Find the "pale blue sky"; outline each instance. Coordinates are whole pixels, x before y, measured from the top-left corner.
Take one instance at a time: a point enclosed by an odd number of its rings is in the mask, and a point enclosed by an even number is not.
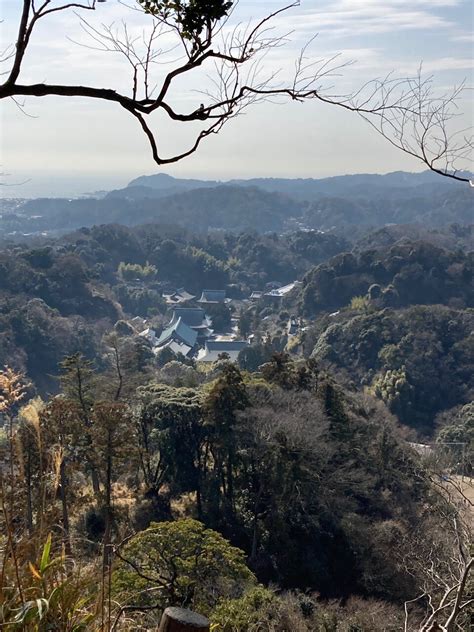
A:
[[[266,61],[268,69],[282,68],[282,78],[291,72],[292,61],[303,43],[318,32],[310,52],[318,59],[340,53],[340,60],[355,60],[355,64],[345,69],[342,76],[332,78],[326,85],[341,93],[358,87],[370,78],[383,76],[390,71],[403,75],[414,73],[422,60],[425,72],[434,74],[436,86],[441,90],[460,83],[464,78],[472,85],[474,3],[470,0],[318,0],[302,0],[300,7],[293,9],[276,21],[276,32],[294,31],[286,48],[273,51]],[[158,171],[135,121],[116,105],[80,99],[43,98],[26,100],[26,117],[13,102],[1,103],[1,169],[11,174],[10,183],[29,178],[30,182],[21,186],[2,187],[4,195],[74,195],[92,189],[120,186],[137,175]],[[344,173],[423,169],[421,165],[391,147],[356,116],[316,102],[301,104],[261,104],[229,124],[218,137],[213,137],[193,156],[163,170],[176,176],[219,178],[262,176],[319,177]],[[120,57],[114,54],[95,52],[76,45],[71,40],[86,42],[77,16],[69,12],[51,16],[40,25],[26,59],[22,79],[25,83],[42,81],[101,85],[127,90],[130,84],[130,73]],[[132,33],[138,33],[150,21],[127,9],[117,0],[108,0],[86,16],[96,25],[127,19]],[[172,152],[186,148],[191,140],[190,127],[182,124],[172,125],[158,116],[154,125],[164,149]],[[3,48],[15,34],[21,0],[2,0],[1,42]],[[202,74],[191,83],[177,83],[174,103],[193,110],[203,99],[191,90],[205,85],[206,77]],[[241,0],[233,20],[256,18],[282,5],[278,2]],[[472,90],[461,104],[463,115],[458,124],[464,128],[473,125]],[[166,67],[158,66],[157,81],[166,71]]]

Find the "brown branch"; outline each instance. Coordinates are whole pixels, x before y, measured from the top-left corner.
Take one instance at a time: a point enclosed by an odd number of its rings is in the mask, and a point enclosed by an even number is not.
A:
[[[32,34],[38,20],[53,13],[75,8],[94,11],[97,0],[86,2],[69,2],[53,8],[47,0],[37,9],[33,0],[24,0],[13,64],[7,80],[0,88],[0,99],[21,96],[57,96],[90,98],[117,103],[137,119],[149,143],[154,161],[160,165],[179,161],[194,153],[205,138],[220,131],[224,124],[250,105],[277,97],[285,97],[295,101],[317,100],[358,114],[395,147],[422,162],[432,171],[455,180],[469,182],[469,178],[459,175],[455,161],[467,158],[473,142],[467,139],[458,144],[447,132],[447,124],[454,117],[453,110],[464,86],[455,89],[452,94],[435,98],[431,92],[431,79],[421,79],[421,69],[416,78],[392,79],[389,74],[385,79],[368,82],[352,95],[328,95],[319,82],[339,73],[348,63],[337,63],[338,55],[319,61],[305,61],[310,40],[296,60],[293,81],[286,86],[274,85],[277,73],[272,73],[267,79],[259,80],[260,63],[268,51],[283,44],[286,36],[273,36],[268,25],[276,17],[300,4],[298,0],[270,13],[255,24],[242,29],[237,26],[226,36],[222,30],[230,16],[220,21],[209,21],[201,33],[183,34],[178,22],[160,13],[149,13],[154,22],[148,40],[143,40],[145,50],[141,54],[137,49],[137,39],[130,36],[125,22],[122,36],[110,26],[100,31],[81,18],[81,26],[101,50],[122,53],[133,69],[131,97],[111,89],[77,85],[58,85],[43,83],[24,85],[17,83],[23,59]],[[166,99],[175,79],[205,65],[210,61],[215,64],[216,94],[206,93],[208,103],[188,113],[177,112]],[[160,156],[157,139],[144,117],[161,108],[171,120],[180,122],[201,121],[207,126],[198,133],[188,150],[166,158]],[[161,52],[153,47],[155,40],[162,32],[162,26],[174,32],[186,52],[186,61],[166,74],[155,98],[150,97],[150,70]],[[218,34],[223,36],[221,47],[212,49]],[[143,78],[143,87],[139,91],[139,83]],[[245,67],[248,73],[240,72]]]

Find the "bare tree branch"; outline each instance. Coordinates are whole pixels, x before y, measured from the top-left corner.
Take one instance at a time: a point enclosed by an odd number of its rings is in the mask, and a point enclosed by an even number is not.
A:
[[[314,61],[308,58],[309,47],[314,37],[305,45],[295,63],[293,78],[287,82],[279,81],[279,70],[274,70],[265,77],[263,61],[268,53],[286,43],[288,35],[275,35],[271,23],[286,12],[299,6],[299,1],[292,2],[270,13],[253,24],[230,26],[229,21],[237,2],[222,0],[218,13],[196,14],[185,1],[139,0],[131,7],[144,13],[150,21],[151,29],[140,36],[131,33],[127,24],[94,26],[80,16],[80,25],[90,42],[84,46],[97,50],[122,55],[131,70],[130,94],[123,94],[111,88],[43,83],[24,84],[18,80],[32,34],[39,20],[57,12],[97,10],[97,0],[53,4],[52,0],[43,0],[38,6],[34,0],[23,0],[15,49],[7,48],[0,56],[0,64],[11,63],[6,80],[0,87],[0,98],[60,96],[90,98],[116,103],[136,118],[149,143],[154,161],[159,165],[176,162],[194,153],[206,137],[218,133],[226,123],[250,106],[263,101],[284,98],[296,101],[317,101],[335,106],[358,114],[393,146],[424,163],[430,170],[453,179],[468,182],[469,178],[459,172],[472,156],[473,142],[468,129],[454,134],[450,130],[453,121],[459,114],[456,107],[466,88],[463,83],[448,94],[436,95],[431,77],[424,78],[420,69],[415,77],[395,78],[391,76],[370,81],[354,93],[346,95],[330,94],[323,84],[349,66],[351,62],[341,62],[337,56]],[[160,109],[173,121],[202,123],[202,129],[194,134],[188,149],[169,156],[161,155],[157,136],[146,118]],[[196,70],[213,66],[210,82],[214,89],[200,91],[205,101],[189,111],[179,111],[171,102],[171,90],[179,77],[195,75]],[[182,58],[173,60],[173,66],[159,83],[155,80],[153,70],[158,65],[168,63],[167,55],[179,47],[183,52]],[[166,35],[175,37],[174,45],[159,48],[159,41]]]

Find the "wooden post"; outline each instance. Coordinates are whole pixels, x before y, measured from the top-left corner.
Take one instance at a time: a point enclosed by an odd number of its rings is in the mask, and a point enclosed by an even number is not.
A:
[[[167,607],[163,613],[159,629],[159,632],[210,632],[210,623],[207,618],[186,609],[174,607]]]

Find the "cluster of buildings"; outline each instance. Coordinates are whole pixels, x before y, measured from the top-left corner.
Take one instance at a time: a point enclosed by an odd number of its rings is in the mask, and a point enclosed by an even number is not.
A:
[[[214,362],[221,357],[226,357],[232,361],[237,361],[239,353],[249,345],[249,340],[238,340],[236,326],[227,335],[217,335],[213,328],[212,318],[208,312],[212,313],[211,306],[228,305],[231,301],[226,295],[226,290],[204,289],[199,297],[188,292],[182,287],[172,292],[164,293],[163,297],[171,311],[171,318],[159,336],[140,316],[134,318],[129,322],[139,334],[149,342],[154,353],[158,354],[163,350],[168,349],[177,355],[181,354],[187,358],[193,358],[201,362]],[[299,285],[299,281],[284,285],[275,282],[267,284],[264,291],[255,291],[243,302],[260,303],[271,303],[280,302]],[[296,336],[302,325],[298,319],[291,316],[287,325],[287,336]]]
[[[200,298],[196,302],[203,305],[212,305],[230,303],[230,299],[227,299],[225,290],[203,290]],[[182,305],[190,302],[197,298],[189,293],[183,288],[181,288],[170,294],[163,294],[163,297],[168,305]]]
[[[203,362],[215,362],[223,353],[232,361],[236,361],[241,350],[248,346],[248,342],[244,340],[237,340],[234,333],[224,336],[219,336],[215,334],[211,317],[206,312],[206,306],[230,303],[230,299],[226,298],[225,290],[203,290],[200,298],[196,301],[196,297],[190,294],[183,289],[179,289],[172,293],[163,296],[172,309],[171,319],[158,337],[154,330],[146,326],[146,322],[141,318],[141,328],[136,318],[130,322],[135,328],[140,327],[140,336],[148,340],[155,354],[167,349],[176,354],[181,354],[185,357],[196,359]],[[186,304],[195,301],[199,306],[191,307]]]

